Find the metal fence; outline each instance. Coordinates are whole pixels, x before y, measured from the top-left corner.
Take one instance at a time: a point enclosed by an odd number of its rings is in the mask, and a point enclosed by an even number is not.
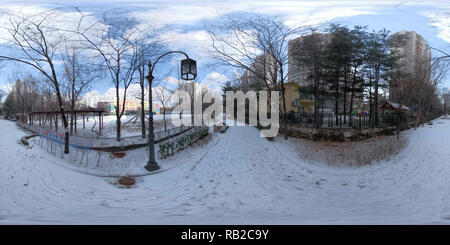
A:
[[[94,167],[98,167],[104,158],[108,159],[109,152],[102,151],[101,148],[115,147],[122,148],[129,146],[147,144],[149,138],[143,138],[140,136],[121,137],[119,142],[116,138],[87,137],[73,136],[69,136],[69,145],[70,149],[69,154],[64,154],[64,135],[53,131],[48,128],[40,127],[35,125],[31,125],[18,121],[17,120],[17,125],[29,130],[38,135],[39,137],[32,138],[34,145],[38,145],[49,153],[62,159],[66,158],[75,163],[82,165]],[[193,127],[183,126],[171,128],[166,131],[161,131],[155,132],[155,142],[161,142],[185,133],[190,131]]]
[[[93,137],[79,136],[69,135],[69,146],[75,148],[83,149],[87,149],[107,147],[123,147],[133,145],[146,144],[148,141],[148,137],[144,138],[140,135],[132,136],[120,137],[120,140],[118,142],[117,137]],[[47,138],[52,141],[57,143],[64,144],[64,135],[45,127],[38,127],[40,126],[26,124],[22,122],[17,122],[17,124],[37,134],[42,137]],[[155,137],[155,141],[160,141],[169,138],[173,135],[179,134],[193,127],[189,126],[181,126],[167,129],[167,131],[163,130],[154,133]]]
[[[368,128],[374,123],[375,117],[371,117],[365,114],[356,114],[351,116],[347,115],[339,114],[324,114],[318,113],[318,126],[321,128]],[[309,127],[315,127],[315,114],[297,113],[291,113],[287,115],[287,122],[292,124]],[[391,125],[395,120],[392,119],[392,115],[387,115],[380,113],[378,117],[378,121],[375,125],[380,126]]]

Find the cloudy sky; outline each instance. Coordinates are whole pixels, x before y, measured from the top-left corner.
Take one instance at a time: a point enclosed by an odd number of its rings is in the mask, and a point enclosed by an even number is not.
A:
[[[204,25],[222,20],[224,16],[232,14],[250,14],[275,15],[281,18],[287,26],[293,26],[303,24],[319,25],[334,22],[350,26],[357,25],[366,25],[373,30],[385,28],[393,32],[404,30],[415,31],[422,35],[433,48],[450,51],[450,4],[446,1],[353,1],[349,0],[339,1],[287,1],[267,1],[263,0],[255,1],[251,0],[243,1],[224,0],[216,1],[153,1],[145,0],[123,1],[108,0],[86,1],[82,0],[74,1],[65,1],[64,4],[49,0],[35,1],[29,0],[15,1],[1,0],[0,10],[21,13],[33,13],[48,9],[67,7],[66,11],[70,12],[70,6],[80,7],[82,11],[90,13],[99,14],[108,9],[117,8],[127,11],[141,21],[157,26],[170,26],[160,36],[167,42],[169,50],[183,50],[198,62],[198,82],[207,85],[213,89],[218,89],[225,80],[233,75],[233,71],[223,67],[211,66],[211,59],[205,50],[209,37],[203,29]],[[168,83],[176,84],[177,70],[176,63],[184,57],[174,56],[172,61],[161,66],[158,78],[168,77]],[[2,62],[0,70],[0,88],[7,86],[8,78],[12,72],[29,72],[21,65]],[[113,85],[106,80],[96,84],[92,89],[101,94],[107,92]],[[0,23],[4,23],[6,17],[0,14]],[[444,82],[444,87],[450,87],[450,80]],[[0,53],[2,48],[0,43]]]

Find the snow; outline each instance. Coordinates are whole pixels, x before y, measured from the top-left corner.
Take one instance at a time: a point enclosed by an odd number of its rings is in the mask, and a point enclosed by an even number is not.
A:
[[[303,161],[293,147],[288,147],[279,136],[273,143],[262,137],[255,127],[230,127],[225,134],[217,134],[206,145],[184,150],[169,160],[180,164],[160,173],[137,178],[137,184],[132,189],[120,188],[112,184],[116,179],[83,174],[68,169],[62,160],[48,154],[39,147],[27,148],[16,143],[25,133],[16,127],[13,122],[0,120],[0,182],[0,223],[7,224],[213,224],[387,224],[449,223],[450,218],[449,177],[450,171],[450,120],[436,119],[433,126],[427,126],[404,132],[401,137],[407,138],[409,143],[399,154],[389,160],[358,168],[332,167]]]
[[[116,115],[105,115],[103,118],[103,126],[101,135],[98,134],[98,115],[86,115],[85,122],[85,128],[83,128],[83,120],[82,116],[78,115],[76,120],[77,128],[77,132],[74,134],[81,137],[91,137],[110,138],[112,139],[116,137]],[[141,135],[141,120],[134,115],[127,115],[123,114],[121,118],[121,137],[132,137]],[[154,119],[154,128],[155,132],[159,132],[164,131],[164,122],[162,114],[154,114],[153,121]],[[167,129],[173,128],[173,126],[170,119],[172,114],[166,114]],[[64,133],[64,129],[61,124],[61,120],[59,117],[58,133]],[[146,128],[148,131],[148,121],[146,118]],[[191,117],[187,114],[183,114],[183,117]],[[70,121],[70,117],[68,120]]]

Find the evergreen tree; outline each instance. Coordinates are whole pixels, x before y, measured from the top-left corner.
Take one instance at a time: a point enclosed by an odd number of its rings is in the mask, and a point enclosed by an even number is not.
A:
[[[10,92],[6,98],[6,99],[2,106],[3,106],[3,113],[6,119],[8,119],[16,114],[14,100],[14,94]]]

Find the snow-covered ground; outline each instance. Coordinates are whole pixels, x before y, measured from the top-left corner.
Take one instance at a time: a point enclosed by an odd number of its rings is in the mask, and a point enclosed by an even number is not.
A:
[[[291,224],[304,223],[310,224],[387,223],[435,223],[450,222],[450,177],[450,120],[436,119],[434,125],[404,132],[401,137],[407,137],[409,143],[401,152],[388,162],[383,162],[358,168],[329,167],[321,164],[315,165],[301,159],[298,153],[279,138],[272,142],[260,137],[257,129],[253,127],[230,127],[225,134],[218,134],[205,146],[185,150],[183,157],[177,159],[181,164],[164,172],[138,178],[136,186],[130,189],[120,188],[112,184],[113,179],[82,174],[66,168],[60,163],[61,159],[49,155],[39,147],[28,149],[16,143],[19,138],[25,134],[11,122],[0,119],[0,223],[12,224],[21,223],[50,223],[55,224],[78,223],[90,224],[107,223],[184,224]]]

